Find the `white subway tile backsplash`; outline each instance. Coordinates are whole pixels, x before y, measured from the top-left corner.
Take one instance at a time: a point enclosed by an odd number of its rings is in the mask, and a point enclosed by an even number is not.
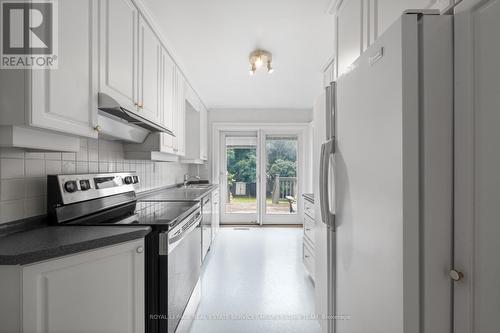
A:
[[[62,170],[62,163],[59,159],[59,161],[53,160],[46,160],[45,162],[45,166],[47,175],[61,174]]]
[[[108,162],[99,162],[99,172],[108,172]]]
[[[23,218],[24,216],[24,205],[25,199],[18,199],[20,200],[2,201],[0,203],[0,223],[3,223]]]
[[[99,155],[97,150],[90,149],[89,151],[88,149],[88,160],[94,162],[100,161],[99,160]]]
[[[95,173],[99,172],[99,163],[97,162],[89,162],[88,171],[90,173]]]
[[[88,161],[89,159],[88,155],[88,151],[87,151],[86,147],[82,147],[79,152],[76,153],[76,160],[79,161]]]
[[[45,163],[46,161],[38,159],[26,159],[25,162],[25,176],[28,177],[41,177],[46,175],[45,167]]]
[[[74,161],[63,161],[62,164],[62,173],[65,174],[75,174],[76,172],[76,162]]]
[[[48,152],[46,153],[45,154],[45,159],[48,160],[59,160],[59,162],[62,158],[62,153],[58,152]]]
[[[68,153],[64,152],[66,153],[62,153],[62,160],[65,161],[75,161],[76,159],[76,153]]]
[[[45,158],[45,154],[42,152],[27,152],[29,151],[25,152],[25,158],[28,159],[43,159]]]
[[[76,172],[79,173],[88,173],[89,171],[89,162],[85,162],[80,161],[76,162]]]
[[[24,159],[2,158],[0,160],[0,179],[23,178],[24,178]]]
[[[46,196],[43,196],[39,197],[27,198],[24,203],[24,212],[25,218],[30,217],[37,216],[45,214],[46,210]]]
[[[26,179],[25,182],[25,197],[27,198],[45,196],[46,194],[46,189],[47,181],[46,177],[42,178],[36,178]]]
[[[20,149],[0,148],[0,223],[38,215],[46,214],[46,174],[136,171],[141,180],[141,184],[139,190],[143,190],[173,184],[182,180],[182,175],[188,172],[188,167],[182,164],[132,160],[124,160],[123,146],[118,142],[90,139],[80,139],[81,150],[75,153],[24,151]]]
[[[0,181],[0,201],[5,201],[19,199],[23,199],[25,195],[25,179],[4,179]]]

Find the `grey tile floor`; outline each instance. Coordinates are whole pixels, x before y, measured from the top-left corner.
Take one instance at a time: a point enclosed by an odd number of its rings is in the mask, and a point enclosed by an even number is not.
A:
[[[236,230],[232,228],[222,228],[205,265],[202,281],[202,299],[197,312],[197,320],[193,323],[190,333],[301,333],[320,333],[320,327],[314,319],[301,319],[301,316],[310,316],[314,314],[314,285],[304,271],[301,258],[302,254],[302,230],[298,228],[250,228],[250,230]]]

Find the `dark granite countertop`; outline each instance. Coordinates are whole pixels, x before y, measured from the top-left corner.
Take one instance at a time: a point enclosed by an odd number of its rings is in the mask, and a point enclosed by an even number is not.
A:
[[[303,196],[304,198],[312,203],[314,203],[314,194],[312,193],[304,193]]]
[[[203,185],[207,187],[196,187],[196,184],[194,184],[195,187],[187,186],[189,187],[175,187],[163,189],[145,194],[139,195],[138,198],[139,201],[199,201],[214,190],[218,188],[218,184]]]
[[[17,232],[0,237],[0,265],[24,265],[71,254],[94,249],[145,237],[152,230],[148,227],[142,227],[122,226],[118,227],[108,226],[45,226],[29,230]]]

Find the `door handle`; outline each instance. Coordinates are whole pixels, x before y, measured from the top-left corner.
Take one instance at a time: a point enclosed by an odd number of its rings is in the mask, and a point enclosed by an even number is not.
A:
[[[324,177],[324,171],[325,147],[326,143],[323,143],[321,147],[320,159],[319,182],[319,188],[320,194],[319,192],[320,205],[321,221],[325,223],[326,214],[325,211],[325,196],[324,198],[325,193],[324,188],[326,181]]]
[[[325,142],[322,146],[321,168],[320,187],[320,201],[322,216],[322,220],[326,225],[330,227],[334,227],[335,221],[335,210],[332,211],[330,205],[330,195],[329,191],[330,187],[330,174],[333,173],[330,168],[331,166],[330,161],[332,160],[332,156],[335,152],[335,139],[333,138]]]

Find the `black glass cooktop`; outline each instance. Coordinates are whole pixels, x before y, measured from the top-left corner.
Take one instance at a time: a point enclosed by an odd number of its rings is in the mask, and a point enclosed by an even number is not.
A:
[[[163,225],[173,226],[186,217],[199,207],[199,203],[193,202],[155,202],[141,201],[136,203],[136,213],[138,217],[134,224],[154,226]]]

